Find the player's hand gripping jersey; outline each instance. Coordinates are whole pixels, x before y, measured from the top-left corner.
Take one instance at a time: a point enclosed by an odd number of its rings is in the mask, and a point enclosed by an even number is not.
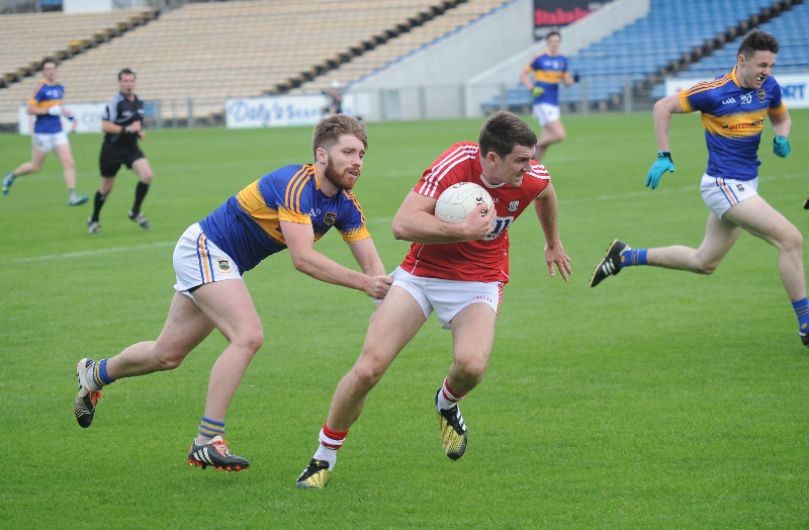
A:
[[[709,154],[706,173],[712,177],[750,180],[757,177],[760,161],[757,155],[766,114],[777,115],[786,111],[777,81],[771,76],[767,78],[759,89],[744,88],[739,85],[735,68],[731,72],[710,82],[702,82],[680,93],[680,105],[684,112],[700,111]]]
[[[429,244],[413,243],[401,266],[406,271],[417,276],[452,280],[490,282],[499,281],[505,283],[509,278],[509,268],[508,255],[509,249],[508,228],[517,218],[549,184],[550,176],[543,166],[533,161],[531,172],[525,174],[520,187],[503,185],[492,186],[482,179],[479,146],[475,143],[462,142],[454,145],[444,153],[426,170],[412,191],[437,199],[444,190],[459,182],[473,182],[482,186],[491,194],[496,210],[495,229],[483,240],[443,244]]]
[[[286,244],[279,223],[285,221],[312,225],[316,242],[333,226],[337,228],[346,242],[358,241],[370,237],[360,205],[352,193],[342,190],[331,198],[321,192],[314,164],[284,166],[262,177],[231,197],[222,205],[200,222],[202,229],[210,240],[234,259],[242,272],[250,270],[265,258],[286,248]]]

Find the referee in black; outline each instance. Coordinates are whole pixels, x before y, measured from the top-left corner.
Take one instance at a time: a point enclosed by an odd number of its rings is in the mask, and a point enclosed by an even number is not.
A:
[[[148,191],[153,178],[153,171],[143,152],[140,150],[138,142],[146,136],[143,130],[143,119],[144,115],[143,102],[135,95],[136,75],[130,68],[124,68],[118,73],[119,93],[107,104],[102,120],[102,129],[105,134],[100,155],[100,164],[101,184],[95,195],[93,213],[87,224],[89,234],[97,234],[100,228],[99,220],[100,210],[113,188],[116,176],[122,164],[133,171],[138,177],[133,206],[128,215],[129,219],[144,229],[150,229],[151,225],[146,217],[141,211],[141,205]]]

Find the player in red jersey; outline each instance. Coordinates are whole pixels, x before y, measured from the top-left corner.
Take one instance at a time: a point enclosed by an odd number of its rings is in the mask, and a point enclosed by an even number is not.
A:
[[[358,419],[367,396],[398,354],[415,335],[434,310],[444,329],[451,329],[453,337],[453,363],[436,396],[436,405],[444,453],[454,461],[464,455],[467,443],[467,430],[457,403],[482,380],[494,339],[495,324],[503,286],[508,280],[508,228],[528,206],[533,205],[545,236],[545,259],[550,276],[555,276],[555,267],[566,282],[572,270],[557,231],[557,199],[548,172],[532,159],[537,141],[532,129],[513,113],[499,112],[492,116],[481,129],[478,143],[457,143],[441,155],[424,173],[402,204],[393,221],[394,237],[413,242],[407,255],[393,274],[394,283],[371,320],[363,349],[353,368],[342,378],[334,394],[327,420],[320,432],[318,449],[296,484],[304,488],[323,488],[329,480],[336,458],[351,425]],[[437,199],[443,190],[461,181],[473,182],[487,188],[496,206],[488,212],[482,204],[461,224],[447,224],[433,215]]]

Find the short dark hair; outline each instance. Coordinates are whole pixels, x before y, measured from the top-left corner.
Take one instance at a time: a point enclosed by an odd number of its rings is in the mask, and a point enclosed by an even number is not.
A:
[[[40,66],[41,69],[45,67],[46,64],[53,64],[54,66],[58,66],[58,62],[56,58],[49,56],[43,59]]]
[[[549,38],[553,36],[556,36],[560,38],[561,40],[561,33],[557,30],[553,30],[551,31],[545,35],[545,39],[547,40]]]
[[[500,158],[504,158],[511,153],[516,145],[534,147],[537,143],[537,137],[533,130],[521,119],[513,113],[506,111],[501,111],[492,115],[486,122],[480,132],[479,137],[480,155],[484,158],[490,151],[494,151]]]
[[[120,81],[124,75],[131,75],[136,78],[137,77],[134,71],[129,68],[123,68],[118,74],[118,80]]]
[[[778,41],[773,35],[760,30],[753,30],[745,36],[738,50],[737,55],[743,55],[747,59],[751,58],[757,51],[768,51],[775,54],[778,53],[779,47]]]
[[[319,146],[327,149],[337,142],[340,136],[345,134],[352,135],[361,141],[366,149],[368,148],[367,131],[363,123],[355,118],[344,114],[338,114],[322,119],[316,126],[313,133],[313,155]]]

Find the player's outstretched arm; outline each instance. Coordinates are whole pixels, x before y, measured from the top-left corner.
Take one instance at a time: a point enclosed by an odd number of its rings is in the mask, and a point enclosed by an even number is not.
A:
[[[37,105],[33,104],[29,102],[27,106],[27,113],[32,116],[43,115],[47,115],[49,114],[57,116],[61,114],[61,106],[57,105],[50,107],[41,107]]]
[[[377,251],[372,239],[369,238],[349,243],[349,246],[354,257],[361,269],[370,280],[370,290],[364,291],[375,298],[382,298],[387,292],[392,282],[392,278],[386,274],[383,263]]]
[[[312,225],[285,221],[281,221],[280,226],[294,265],[296,269],[314,278],[325,282],[348,287],[363,291],[371,297],[380,298],[384,296],[391,282],[387,276],[370,276],[347,268],[337,263],[314,249],[314,234]]]
[[[664,173],[676,171],[671,157],[669,143],[669,131],[672,114],[682,112],[679,94],[673,94],[658,101],[653,108],[653,118],[655,134],[658,147],[658,157],[652,165],[647,173],[645,182],[645,186],[656,189]]]
[[[393,234],[396,239],[420,243],[448,243],[477,240],[482,239],[493,230],[495,209],[491,208],[486,214],[482,215],[485,205],[479,205],[475,212],[470,213],[464,222],[456,224],[447,223],[434,216],[436,199],[411,191],[406,197],[395,216],[392,224]]]
[[[71,122],[70,133],[75,132],[79,124],[79,120],[76,114],[72,111],[65,107],[63,107],[62,110],[63,115]]]
[[[371,237],[349,243],[349,247],[357,263],[365,274],[375,276],[385,275],[385,268]]]
[[[570,258],[566,253],[559,236],[557,223],[558,215],[558,201],[553,187],[550,183],[534,201],[536,213],[543,230],[546,242],[544,252],[546,263],[550,277],[554,277],[557,269],[566,283],[572,273],[572,266]]]
[[[526,67],[520,74],[520,80],[523,85],[530,91],[534,88],[534,85],[532,77],[533,72]]]
[[[778,114],[771,114],[770,119],[774,130],[775,136],[773,142],[773,151],[775,155],[780,157],[785,158],[791,153],[791,147],[788,140],[788,137],[791,131],[791,126],[792,122],[788,110]]]

